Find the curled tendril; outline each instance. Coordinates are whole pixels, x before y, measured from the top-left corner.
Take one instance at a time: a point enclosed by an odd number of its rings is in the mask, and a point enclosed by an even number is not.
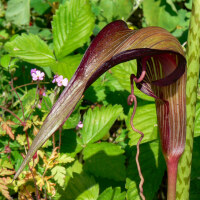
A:
[[[144,197],[143,190],[144,178],[142,174],[139,162],[139,155],[140,151],[139,147],[142,140],[144,136],[144,134],[140,131],[135,128],[133,124],[133,119],[136,112],[137,104],[137,100],[135,95],[134,94],[134,82],[138,83],[142,81],[144,79],[146,72],[146,64],[145,66],[146,59],[144,59],[144,61],[142,63],[142,72],[139,78],[137,80],[137,77],[133,74],[132,73],[130,77],[131,89],[131,93],[128,97],[127,101],[128,105],[132,105],[133,101],[134,102],[134,106],[132,115],[131,116],[130,123],[132,130],[140,134],[141,136],[137,144],[136,162],[140,179],[139,190],[140,188],[140,195],[142,199],[143,200],[145,200],[145,195]]]

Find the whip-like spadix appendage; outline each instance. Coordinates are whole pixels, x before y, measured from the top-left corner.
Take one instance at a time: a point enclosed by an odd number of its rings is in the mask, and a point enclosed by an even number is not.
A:
[[[61,125],[72,112],[74,108],[80,99],[84,91],[99,77],[110,68],[122,62],[125,62],[136,58],[138,62],[138,76],[140,76],[141,69],[140,71],[141,64],[144,59],[147,65],[145,79],[137,85],[141,90],[149,95],[156,97],[159,101],[164,102],[168,101],[167,97],[161,95],[157,92],[159,87],[161,92],[163,88],[175,83],[184,74],[186,62],[185,60],[184,53],[180,44],[170,33],[163,29],[158,27],[150,27],[141,29],[136,31],[128,29],[126,23],[122,21],[115,21],[106,26],[96,37],[92,42],[90,46],[87,50],[80,64],[70,82],[61,95],[53,107],[43,124],[39,132],[35,138],[21,166],[15,175],[14,179],[16,179],[37,150]],[[156,68],[158,65],[153,62],[159,60],[159,67],[162,73],[162,76],[153,75],[153,73],[157,73],[157,71],[150,68]],[[162,103],[157,103],[158,113],[158,117],[160,117],[159,113],[159,109],[162,110]],[[162,120],[159,120],[159,126],[162,125]],[[170,57],[174,57],[172,63]],[[154,63],[152,66],[150,62]]]

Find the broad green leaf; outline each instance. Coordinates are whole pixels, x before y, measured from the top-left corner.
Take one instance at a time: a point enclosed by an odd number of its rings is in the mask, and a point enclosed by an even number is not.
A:
[[[127,20],[130,15],[131,15],[133,6],[134,0],[109,0],[111,1],[105,0],[96,1],[98,0],[92,0],[92,5],[93,11],[97,17],[99,22],[98,25],[100,29],[108,23],[113,21],[115,20],[124,19],[122,20]]]
[[[111,74],[107,72],[95,81],[84,93],[84,99],[94,103],[99,102],[101,103],[102,102],[105,106],[109,104],[113,105],[117,104],[121,104],[124,109],[125,113],[128,113],[125,111],[129,110],[129,107],[127,103],[127,98],[129,94],[126,90],[123,89],[123,88],[116,78]]]
[[[55,64],[51,65],[51,69],[54,73],[59,75],[63,75],[64,78],[68,78],[70,80],[73,75],[75,72],[78,66],[79,65],[82,58],[82,55],[78,54],[77,55],[69,56],[63,58],[56,62]]]
[[[16,25],[18,26],[27,25],[29,24],[30,16],[30,0],[9,0],[7,6],[6,14],[6,18],[7,20],[12,22]]]
[[[90,144],[86,146],[83,152],[84,157],[85,165],[84,164],[85,169],[97,177],[101,177],[111,179],[118,181],[124,181],[126,176],[125,171],[125,156],[123,155],[124,151],[125,150],[122,150],[120,146],[110,143],[105,143],[104,142],[100,143]]]
[[[72,178],[73,178],[73,173],[81,174],[83,170],[82,168],[83,168],[82,164],[77,160],[74,160],[76,161],[72,164],[73,165],[69,167],[66,169],[68,176],[69,174],[69,179]],[[68,183],[68,181],[65,182]],[[67,181],[67,178],[66,179]]]
[[[145,104],[147,105],[138,106],[136,110],[136,113],[133,120],[134,127],[144,133],[144,137],[141,143],[149,142],[158,138],[158,131],[157,116],[156,111],[155,104]],[[130,139],[129,141],[129,145],[131,146],[136,145],[138,141],[141,136],[140,134],[132,130],[131,126],[130,125],[130,120],[133,110],[131,108],[127,119],[126,120],[126,124],[128,128],[129,132],[128,135]]]
[[[173,11],[177,13],[177,10],[175,4],[174,5],[173,0],[166,0],[166,3],[170,6]]]
[[[61,152],[66,154],[66,155],[71,157],[75,157],[77,153],[79,153],[83,148],[80,143],[80,139],[77,135],[73,130],[63,130],[62,133],[62,139]]]
[[[190,10],[192,9],[192,0],[187,0],[185,3],[186,8]]]
[[[121,193],[121,188],[119,187],[117,187],[113,189],[110,187],[108,188],[102,192],[100,196],[99,195],[98,200],[125,200],[126,194],[126,192]]]
[[[123,88],[129,92],[131,92],[130,79],[130,75],[133,74],[137,75],[137,65],[136,60],[131,60],[133,61],[127,61],[129,62],[122,63],[116,66],[111,69],[112,72],[114,77],[116,78]],[[151,97],[150,97],[143,93],[139,90],[138,90],[136,86],[134,86],[134,94],[142,99],[150,101],[154,101],[155,100]]]
[[[85,173],[77,174],[78,173],[73,173],[73,177],[69,180],[67,185],[64,191],[60,192],[61,196],[60,200],[61,199],[72,200],[95,200],[98,198],[99,190],[99,186],[95,181],[95,179],[91,176],[90,176]]]
[[[146,0],[144,1],[143,2],[143,10],[144,16],[148,26],[158,26],[166,29],[169,31],[173,31],[179,23],[179,18],[176,12],[174,12],[170,6],[168,4],[162,3],[162,0]]]
[[[52,51],[44,41],[40,39],[37,35],[29,34],[30,35],[24,34],[20,35],[22,36],[17,36],[13,41],[6,43],[5,48],[13,57],[18,57],[23,60],[36,65],[46,67],[44,66],[49,66],[56,62],[55,59],[54,55]]]
[[[158,140],[153,142],[140,145],[140,154],[139,159],[142,173],[145,181],[143,186],[145,198],[149,200],[153,200],[159,188],[166,168],[164,159],[161,150],[159,141]],[[139,188],[138,188],[140,180],[135,160],[136,152],[136,148],[134,148],[131,160],[130,161],[127,170],[126,188],[127,190],[127,200],[140,200],[139,192]]]
[[[48,2],[43,0],[31,0],[30,5],[32,6],[30,7],[34,9],[34,11],[35,11],[39,14],[41,15],[45,13],[46,10],[50,8],[50,6]]]
[[[97,107],[94,109],[89,109],[85,115],[84,116],[83,124],[83,129],[80,131],[82,136],[83,144],[87,144],[95,142],[103,138],[109,131],[111,127],[114,123],[115,121],[123,111],[122,107],[119,105],[112,106],[110,105],[106,107],[100,107],[102,108]]]
[[[64,180],[66,175],[66,171],[65,167],[61,166],[57,166],[59,165],[55,166],[52,170],[51,168],[51,173],[55,181],[62,187],[64,184]]]
[[[185,43],[183,42],[187,41],[187,35],[189,24],[190,19],[190,15],[191,13],[184,9],[179,9],[178,11],[179,23],[178,27],[172,32],[173,35],[178,38],[181,43]]]
[[[88,41],[89,37],[92,33],[92,32],[94,25],[94,17],[92,13],[90,5],[88,0],[69,0],[71,1],[67,1],[64,5],[60,5],[60,6],[55,15],[53,18],[52,26],[53,30],[54,46],[55,53],[57,58],[60,59],[64,57],[78,48]]]
[[[9,65],[11,58],[9,54],[2,56],[0,60],[1,65],[5,68],[7,69],[9,66]]]

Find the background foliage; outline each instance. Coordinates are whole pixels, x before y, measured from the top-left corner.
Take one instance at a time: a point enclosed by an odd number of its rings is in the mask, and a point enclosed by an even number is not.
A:
[[[129,28],[136,29],[148,26],[160,26],[171,32],[184,46],[187,39],[192,0],[147,0],[143,1],[135,0],[24,0],[0,0],[0,105],[10,110],[12,114],[3,109],[0,110],[0,199],[10,198],[19,199],[33,199],[38,191],[40,199],[70,199],[107,200],[140,199],[138,192],[139,178],[135,162],[136,144],[140,136],[131,130],[129,123],[132,110],[127,104],[127,98],[130,92],[129,79],[130,74],[136,72],[136,62],[132,61],[118,65],[102,76],[93,84],[89,88],[71,116],[61,129],[38,150],[37,154],[17,180],[11,183],[13,175],[19,167],[29,144],[37,133],[49,111],[63,89],[52,83],[54,74],[62,75],[70,80],[79,64],[84,53],[91,41],[104,26],[113,20],[122,19],[128,23]],[[166,167],[160,148],[154,100],[146,96],[137,90],[138,106],[134,122],[136,128],[144,132],[145,136],[142,142],[141,148],[140,161],[145,180],[144,193],[148,200],[166,199]],[[199,124],[200,118],[200,97],[198,97],[196,116],[195,136],[190,195],[190,200],[199,199],[199,178],[200,174],[199,161],[200,156],[199,145],[200,128]],[[33,67],[45,72],[45,80],[38,82],[32,82],[30,72]],[[20,125],[14,114],[27,123],[24,127]],[[75,128],[81,119],[84,128]],[[42,96],[40,92],[45,92],[47,96]],[[39,187],[36,191],[35,184]]]

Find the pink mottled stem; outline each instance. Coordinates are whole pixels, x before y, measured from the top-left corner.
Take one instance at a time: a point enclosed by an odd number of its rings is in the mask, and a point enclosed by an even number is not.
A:
[[[139,187],[140,191],[140,195],[143,200],[145,200],[145,195],[144,197],[143,190],[144,178],[142,174],[139,162],[139,155],[140,151],[139,146],[144,136],[144,134],[140,131],[135,128],[133,124],[133,120],[136,110],[137,104],[137,100],[135,96],[136,95],[133,95],[134,107],[130,122],[133,132],[134,131],[140,134],[141,136],[137,144],[136,162],[138,170],[139,175],[141,180],[140,181]]]

